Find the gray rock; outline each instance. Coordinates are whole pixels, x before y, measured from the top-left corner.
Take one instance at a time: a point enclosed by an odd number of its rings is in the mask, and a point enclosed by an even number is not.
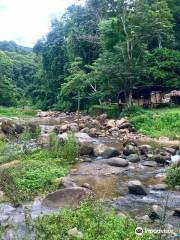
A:
[[[128,162],[127,160],[121,158],[115,157],[114,158],[110,158],[105,160],[102,160],[102,162],[107,164],[111,166],[120,167],[127,167],[129,163]]]
[[[123,153],[123,154],[129,156],[131,154],[137,154],[138,152],[138,150],[136,146],[130,145],[128,145],[124,148]]]
[[[176,154],[176,149],[172,148],[168,147],[170,148],[167,147],[162,148],[168,153],[174,155]]]
[[[129,161],[133,163],[136,163],[140,161],[140,156],[137,154],[132,154],[128,156],[127,159]]]
[[[72,206],[76,206],[75,207],[79,205],[80,201],[87,199],[90,195],[90,191],[88,189],[80,187],[70,187],[72,188],[67,188],[58,190],[52,193],[48,194],[42,202],[43,206],[50,208],[60,208]]]
[[[144,185],[138,180],[132,180],[134,181],[129,181],[128,184],[128,188],[130,193],[138,195],[147,195],[148,193],[148,192]]]
[[[136,217],[136,220],[140,221],[144,223],[150,223],[151,221],[150,217],[147,215],[143,215],[145,216]]]
[[[94,154],[96,157],[101,156],[104,158],[109,158],[119,156],[120,154],[119,150],[115,148],[107,146],[103,144],[100,144],[94,147]]]
[[[154,205],[153,204],[152,209],[149,215],[149,216],[152,220],[159,219],[160,219],[163,213],[163,209],[158,205]]]
[[[61,189],[73,187],[78,187],[76,183],[69,177],[64,177],[60,179],[60,181],[58,189]]]
[[[146,144],[147,145],[140,145],[139,148],[141,154],[147,154],[152,151],[152,147],[151,146]]]
[[[167,184],[156,184],[158,185],[154,185],[153,184],[152,189],[158,191],[163,191],[167,190],[168,187]]]
[[[144,166],[151,167],[157,167],[157,162],[153,161],[145,161],[141,164]]]
[[[86,142],[85,143],[81,143],[79,148],[79,152],[81,156],[86,155],[92,155],[93,153],[93,147],[92,143]]]
[[[176,208],[175,210],[174,208],[174,212],[173,215],[176,216],[180,217],[180,208]]]
[[[154,155],[154,159],[157,163],[162,164],[166,164],[167,163],[167,159],[166,156],[160,155],[162,154],[156,154],[158,155]]]

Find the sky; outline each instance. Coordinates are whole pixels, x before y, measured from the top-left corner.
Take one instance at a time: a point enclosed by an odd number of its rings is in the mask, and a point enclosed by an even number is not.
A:
[[[6,40],[8,41],[12,40],[16,42],[16,43],[20,45],[29,47],[33,47],[37,40],[43,37],[49,32],[52,20],[57,17],[60,18],[69,5],[76,3],[80,4],[84,2],[84,0],[0,0],[0,41]]]

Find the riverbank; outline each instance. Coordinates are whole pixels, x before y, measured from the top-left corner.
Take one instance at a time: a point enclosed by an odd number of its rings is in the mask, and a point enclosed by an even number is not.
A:
[[[76,114],[47,112],[42,112],[36,117],[22,122],[18,120],[18,124],[34,126],[41,129],[36,139],[21,138],[17,131],[17,126],[15,122],[7,122],[12,126],[10,133],[15,133],[13,142],[21,146],[20,158],[14,157],[10,158],[7,162],[0,165],[0,168],[11,169],[16,180],[15,185],[19,190],[20,202],[10,203],[6,191],[4,191],[5,196],[4,203],[0,204],[1,222],[6,229],[6,234],[14,233],[12,225],[15,223],[17,229],[16,234],[23,236],[27,230],[26,217],[30,218],[32,223],[37,218],[50,213],[57,213],[60,207],[67,207],[86,199],[87,196],[92,195],[95,202],[100,201],[105,205],[105,209],[115,209],[115,218],[125,216],[134,220],[133,226],[128,234],[132,234],[131,239],[136,239],[134,229],[137,224],[142,225],[145,221],[149,226],[158,228],[161,223],[162,216],[166,215],[163,228],[171,227],[175,233],[179,220],[178,212],[180,200],[180,193],[177,185],[172,189],[165,180],[167,171],[173,163],[172,158],[178,156],[179,145],[168,141],[167,147],[163,144],[152,141],[145,144],[140,141],[142,135],[132,132],[127,118],[123,118],[118,120],[108,119],[103,115],[93,118],[89,116],[81,116],[79,122],[79,128]],[[52,218],[55,224],[50,226],[56,229],[56,221],[52,216],[38,219],[37,229],[41,228],[45,230],[48,237],[51,231],[46,225]],[[81,226],[70,221],[69,229],[63,227],[65,236],[68,231],[76,227],[78,232],[81,232],[86,237],[85,225]],[[2,128],[7,131],[4,134],[8,140],[9,148],[12,142],[6,128]],[[68,135],[74,133],[71,145],[68,140]],[[77,145],[79,154],[71,150]],[[12,180],[4,186],[11,186],[10,190],[12,190]],[[29,236],[35,237],[32,229]],[[165,201],[169,195],[168,202]],[[166,211],[163,210],[166,204]],[[122,239],[117,234],[118,239]],[[5,239],[15,239],[6,237]],[[121,232],[123,232],[122,225]]]

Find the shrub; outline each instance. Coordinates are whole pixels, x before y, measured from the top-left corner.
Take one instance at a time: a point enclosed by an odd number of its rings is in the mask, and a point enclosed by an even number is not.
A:
[[[120,116],[120,117],[124,117],[135,116],[139,114],[143,114],[147,112],[148,111],[145,111],[142,107],[136,106],[130,106],[132,107],[127,107],[123,108],[121,113]]]
[[[9,143],[4,141],[0,141],[0,164],[8,162],[14,159],[19,154],[19,150],[20,150],[18,146],[15,144],[9,144]]]
[[[173,188],[178,185],[180,185],[180,167],[172,166],[174,167],[169,168],[166,173],[166,182],[169,186]]]
[[[51,240],[57,240],[76,239],[78,238],[68,236],[67,232],[71,229],[77,227],[78,231],[82,232],[84,236],[83,240],[121,240],[130,239],[132,240],[139,239],[135,234],[135,229],[138,223],[128,218],[123,218],[116,216],[114,211],[109,212],[105,212],[102,206],[95,202],[82,202],[79,208],[75,209],[63,209],[57,214],[55,214],[38,218],[35,223],[35,230],[36,240],[42,240],[46,239]],[[150,235],[145,233],[141,238],[143,240],[153,239]]]
[[[77,157],[78,157],[78,146],[75,139],[74,135],[72,133],[68,135],[68,137],[64,142],[60,142],[55,133],[51,133],[49,137],[49,150],[53,156],[57,158],[58,157],[62,159],[66,160],[67,163],[71,163],[75,162]]]
[[[97,116],[98,115],[105,113],[108,115],[108,118],[117,118],[119,117],[122,110],[122,108],[117,105],[95,105],[91,107],[89,111],[90,114],[93,115]]]

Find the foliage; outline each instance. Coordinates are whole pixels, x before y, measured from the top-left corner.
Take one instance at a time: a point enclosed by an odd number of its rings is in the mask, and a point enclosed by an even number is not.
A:
[[[141,114],[146,114],[144,113],[148,112],[141,107],[137,106],[130,106],[132,107],[127,107],[122,109],[122,111],[120,115],[122,117],[130,117],[137,116]]]
[[[173,50],[165,48],[160,48],[162,49],[158,49],[154,50],[151,54],[150,53],[147,59],[147,63],[149,75],[152,80],[152,85],[157,86],[162,86],[168,88],[173,88],[175,89],[180,87],[180,68],[179,64],[180,60],[180,52],[176,50]]]
[[[14,159],[18,156],[20,150],[18,146],[14,144],[11,144],[7,142],[4,140],[5,141],[0,141],[0,164],[8,162]]]
[[[176,108],[172,109],[168,109],[148,110],[143,113],[132,115],[130,117],[130,122],[133,128],[140,133],[154,137],[166,136],[175,139],[180,139],[180,127],[179,129],[180,123],[180,113],[179,108]]]
[[[30,107],[19,108],[11,107],[6,107],[0,106],[0,117],[17,117],[26,118],[33,117],[38,113],[35,110]]]
[[[118,118],[120,115],[122,110],[121,107],[114,105],[107,105],[101,104],[103,105],[95,105],[90,108],[89,112],[91,115],[95,115],[95,116],[105,113],[107,114],[108,118]]]
[[[180,184],[180,167],[174,166],[172,167],[171,167],[167,170],[166,175],[166,181],[169,186],[173,188],[176,186],[179,186]]]
[[[79,208],[75,209],[63,209],[57,214],[42,217],[37,219],[35,223],[36,240],[39,240],[48,238],[49,240],[72,239],[76,239],[75,237],[69,238],[67,232],[71,229],[76,227],[84,236],[83,240],[95,240],[93,239],[102,240],[119,240],[130,239],[134,240],[139,238],[135,234],[135,229],[138,223],[128,218],[122,218],[115,215],[114,211],[106,212],[101,205],[95,202],[82,202]],[[154,239],[148,234],[143,234],[142,239]]]
[[[49,138],[49,151],[51,152],[52,156],[56,158],[60,158],[64,159],[67,163],[71,163],[75,162],[77,157],[78,157],[78,146],[76,142],[75,138],[73,134],[69,134],[67,138],[64,142],[60,142],[60,141],[57,137],[55,133],[51,133],[51,134]]]
[[[16,158],[18,161],[16,165],[11,166],[7,169],[0,172],[0,176],[1,180],[0,187],[5,193],[13,203],[20,202],[25,200],[29,200],[33,199],[36,195],[42,194],[46,192],[55,190],[57,188],[56,183],[52,181],[65,175],[70,163],[75,162],[78,153],[78,149],[73,136],[70,135],[64,143],[58,144],[56,139],[52,135],[48,149],[42,149],[32,153],[24,154],[19,154]],[[15,158],[11,158],[12,161]]]

